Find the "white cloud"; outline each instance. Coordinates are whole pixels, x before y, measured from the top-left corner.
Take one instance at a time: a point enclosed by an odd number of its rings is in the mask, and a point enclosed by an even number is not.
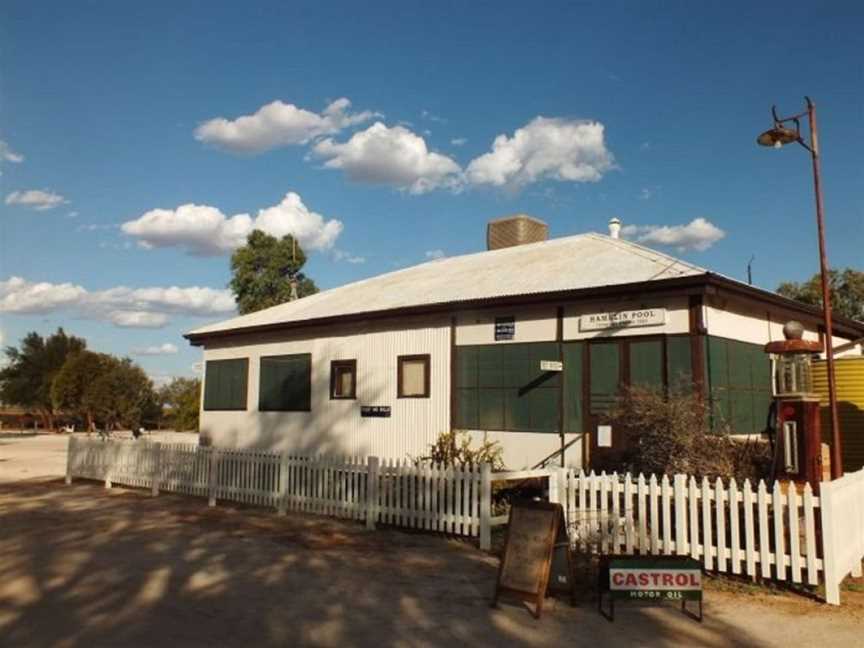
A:
[[[461,138],[454,138],[450,140],[450,143],[455,146],[462,146],[466,144],[468,140],[466,140],[468,139],[463,137]]]
[[[195,139],[237,153],[260,153],[271,149],[293,145],[303,145],[318,137],[334,134],[345,128],[367,121],[379,115],[369,111],[354,113],[347,112],[352,102],[345,98],[341,98],[329,104],[320,114],[278,100],[263,106],[253,114],[241,116],[233,120],[220,117],[206,121],[195,129]]]
[[[421,117],[430,121],[441,123],[446,123],[447,121],[446,119],[438,115],[432,113],[426,110],[422,110]]]
[[[196,255],[214,255],[226,253],[244,244],[249,233],[256,228],[279,238],[289,233],[296,236],[300,244],[308,250],[322,250],[331,248],[343,229],[343,224],[337,219],[326,220],[322,215],[307,209],[298,193],[289,192],[279,204],[259,210],[256,218],[244,213],[228,217],[217,208],[204,205],[186,204],[173,209],[155,209],[147,212],[135,220],[124,223],[121,228],[124,233],[137,239],[144,248],[163,247],[181,247]]]
[[[442,249],[436,249],[430,250],[425,252],[425,256],[427,259],[434,260],[441,259],[447,256]]]
[[[68,283],[31,282],[19,277],[14,276],[5,281],[0,281],[0,313],[37,314],[61,311],[70,311],[78,316],[110,322],[120,327],[157,328],[167,325],[170,315],[208,317],[227,315],[235,313],[235,303],[231,291],[199,287],[165,287],[131,288],[123,286],[92,292],[79,285]]]
[[[346,251],[336,249],[333,253],[333,259],[338,262],[344,261],[350,264],[362,264],[366,262],[366,258],[361,256],[354,255]]]
[[[24,156],[12,150],[8,143],[3,140],[0,140],[0,161],[5,162],[20,163],[24,160]]]
[[[615,167],[613,156],[605,144],[603,123],[591,121],[538,117],[521,128],[517,129],[511,138],[504,134],[495,138],[491,151],[473,160],[466,169],[467,180],[474,185],[489,185],[517,189],[525,185],[546,179],[575,182],[595,182],[600,180],[606,172]]]
[[[70,211],[66,214],[66,218],[77,218],[80,212],[72,210],[74,211]]]
[[[52,209],[60,205],[68,202],[64,197],[54,192],[42,190],[28,190],[24,191],[15,191],[7,195],[5,202],[8,205],[20,205],[30,207],[39,211]]]
[[[164,344],[133,349],[132,352],[135,355],[147,356],[158,355],[172,355],[178,353],[178,347],[171,343],[162,343]]]
[[[634,225],[623,226],[620,234],[626,238],[631,238],[641,243],[660,245],[675,247],[677,251],[682,252],[690,250],[704,251],[726,236],[726,232],[704,218],[699,217],[684,225],[667,226],[651,225],[640,226]]]
[[[422,194],[438,188],[458,189],[461,182],[461,168],[454,160],[444,155],[430,151],[422,137],[401,126],[388,127],[379,121],[365,130],[356,133],[345,143],[337,143],[331,138],[324,139],[316,144],[313,150],[316,155],[325,160],[324,164],[326,168],[343,170],[351,180],[365,183],[390,185],[414,194]]]

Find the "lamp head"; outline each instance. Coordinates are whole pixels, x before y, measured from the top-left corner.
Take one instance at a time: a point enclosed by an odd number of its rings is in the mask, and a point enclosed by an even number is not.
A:
[[[785,145],[798,141],[800,137],[799,133],[795,130],[784,127],[777,123],[775,127],[762,133],[757,139],[757,143],[762,146],[780,148]]]

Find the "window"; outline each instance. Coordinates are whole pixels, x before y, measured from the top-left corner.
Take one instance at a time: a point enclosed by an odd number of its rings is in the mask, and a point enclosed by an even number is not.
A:
[[[397,383],[397,398],[428,398],[430,394],[430,355],[420,355],[398,356]]]
[[[210,411],[227,410],[245,410],[247,406],[247,392],[248,358],[240,358],[236,359],[216,360],[205,361],[204,410]]]
[[[295,355],[263,356],[260,362],[260,382],[259,411],[311,411],[311,354],[293,354]]]
[[[330,387],[330,398],[334,400],[341,399],[347,400],[356,398],[356,360],[335,360],[331,362]]]

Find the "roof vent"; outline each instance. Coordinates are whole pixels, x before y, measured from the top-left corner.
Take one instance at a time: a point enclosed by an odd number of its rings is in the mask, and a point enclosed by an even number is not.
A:
[[[536,218],[523,214],[514,215],[493,220],[487,224],[487,249],[492,250],[544,241],[548,240],[548,227],[546,223]]]
[[[611,218],[608,224],[609,232],[609,236],[614,239],[620,239],[621,220],[616,217]]]

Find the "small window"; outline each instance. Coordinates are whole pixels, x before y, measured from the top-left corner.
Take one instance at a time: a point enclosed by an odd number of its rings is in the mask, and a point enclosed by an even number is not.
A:
[[[397,397],[402,398],[428,398],[430,394],[430,355],[420,355],[398,356],[397,385]]]
[[[204,395],[204,411],[232,410],[245,410],[247,406],[247,392],[248,358],[212,360],[206,361],[205,366]]]
[[[311,410],[311,354],[296,354],[294,355],[270,356],[260,357],[260,380],[259,411],[303,411],[307,412]]]
[[[331,364],[330,393],[331,399],[345,399],[347,400],[356,398],[356,360],[333,360]]]

